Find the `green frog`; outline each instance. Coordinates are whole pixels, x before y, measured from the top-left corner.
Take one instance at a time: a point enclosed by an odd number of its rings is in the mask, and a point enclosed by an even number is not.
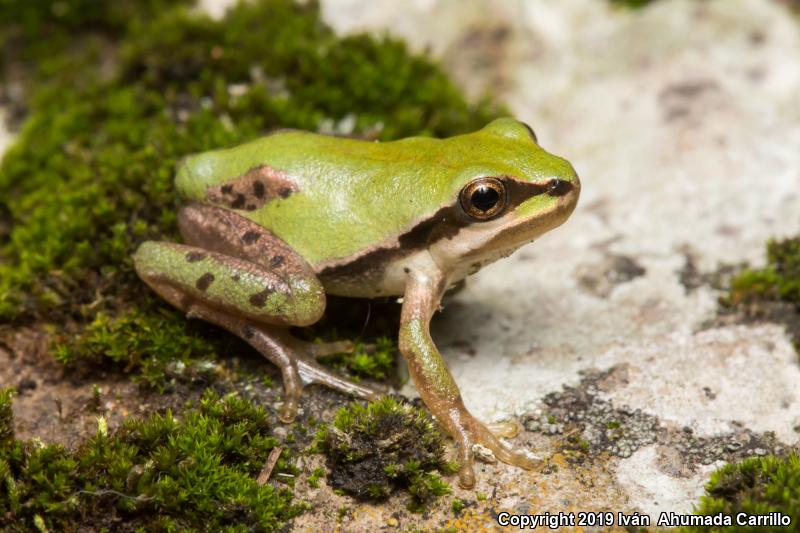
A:
[[[378,398],[380,391],[337,375],[316,362],[319,357],[353,349],[348,341],[323,344],[301,342],[290,335],[289,328],[314,324],[324,314],[326,294],[366,298],[402,296],[399,348],[408,364],[409,373],[425,405],[458,445],[459,484],[466,489],[475,485],[473,464],[475,444],[489,449],[501,461],[529,469],[541,462],[504,442],[465,408],[459,389],[431,337],[428,325],[445,292],[485,265],[507,255],[564,222],[576,208],[581,184],[570,162],[542,150],[531,127],[512,118],[500,118],[473,133],[442,139],[415,137],[389,142],[373,142],[284,129],[237,147],[206,152],[186,157],[176,175],[176,189],[185,203],[178,213],[179,230],[186,244],[147,241],[133,254],[137,274],[159,295],[189,316],[216,324],[245,340],[281,370],[285,395],[278,417],[287,423],[295,418],[303,387],[315,382],[364,399]]]

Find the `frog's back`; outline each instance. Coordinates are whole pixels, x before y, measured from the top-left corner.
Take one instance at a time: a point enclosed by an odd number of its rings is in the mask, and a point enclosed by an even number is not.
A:
[[[451,175],[460,169],[448,166],[435,148],[440,139],[414,138],[384,143],[332,137],[297,131],[281,131],[237,147],[207,152],[189,157],[179,167],[176,184],[179,194],[186,200],[214,204],[234,209],[275,233],[313,264],[331,263],[378,245],[392,245],[387,241],[436,211],[438,207],[451,200],[455,185]],[[426,172],[431,168],[438,168],[435,180]]]

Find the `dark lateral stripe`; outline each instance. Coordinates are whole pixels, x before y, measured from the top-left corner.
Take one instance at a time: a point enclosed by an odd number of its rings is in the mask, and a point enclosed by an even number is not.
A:
[[[397,242],[373,249],[350,263],[326,267],[320,272],[320,276],[329,276],[334,277],[359,275],[393,259],[397,259],[430,246],[441,239],[454,237],[463,227],[473,224],[479,224],[483,222],[473,220],[466,215],[460,207],[458,200],[439,209],[432,215],[419,221],[399,237]],[[562,181],[554,188],[552,182],[540,183],[525,182],[506,176],[499,177],[506,187],[508,205],[505,209],[504,213],[532,197],[543,194],[554,196],[564,195],[572,189],[572,184]]]

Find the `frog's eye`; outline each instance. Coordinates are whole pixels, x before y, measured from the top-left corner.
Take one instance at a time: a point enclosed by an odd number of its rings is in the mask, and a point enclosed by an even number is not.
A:
[[[466,185],[462,190],[460,194],[460,199],[461,207],[468,216],[479,221],[486,221],[496,216],[502,212],[506,205],[507,201],[507,195],[504,183],[499,179],[492,177],[482,177],[474,180]]]
[[[520,122],[520,124],[526,128],[530,136],[533,140],[535,142],[538,144],[538,140],[536,135],[534,131],[531,126],[524,122]]]

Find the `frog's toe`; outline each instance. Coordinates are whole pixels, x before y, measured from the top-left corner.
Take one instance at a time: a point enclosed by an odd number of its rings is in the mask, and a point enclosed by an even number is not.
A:
[[[299,407],[298,399],[290,397],[287,397],[279,409],[278,414],[279,420],[284,423],[292,423],[295,419],[297,415]]]
[[[473,465],[473,457],[474,457],[471,445],[467,446],[463,445],[459,447],[458,468],[459,486],[463,489],[472,489],[475,485],[476,480]]]
[[[515,420],[508,420],[487,424],[488,429],[496,436],[504,438],[514,438],[520,433],[521,429],[519,422]]]
[[[298,357],[296,363],[302,380],[304,384],[320,384],[334,389],[344,393],[368,400],[375,400],[387,392],[364,384],[358,383],[341,376],[319,364],[314,360]]]
[[[524,450],[515,449],[502,441],[485,425],[467,413],[463,413],[461,417],[461,426],[455,435],[459,445],[459,455],[458,459],[459,467],[459,485],[463,488],[468,489],[474,487],[475,477],[473,466],[474,458],[473,446],[480,445],[492,452],[497,459],[508,464],[530,470],[540,466],[542,461],[530,455]],[[505,425],[499,429],[509,430],[509,426]]]
[[[281,422],[288,423],[293,422],[297,415],[303,388],[303,381],[297,366],[290,361],[282,361],[283,365],[279,367],[281,372],[284,389],[284,400],[278,412],[278,417]]]
[[[475,437],[474,444],[480,444],[492,451],[496,458],[502,462],[526,469],[533,469],[541,465],[542,461],[530,455],[525,450],[516,449],[502,441],[492,433],[489,429],[478,422],[480,426]]]

